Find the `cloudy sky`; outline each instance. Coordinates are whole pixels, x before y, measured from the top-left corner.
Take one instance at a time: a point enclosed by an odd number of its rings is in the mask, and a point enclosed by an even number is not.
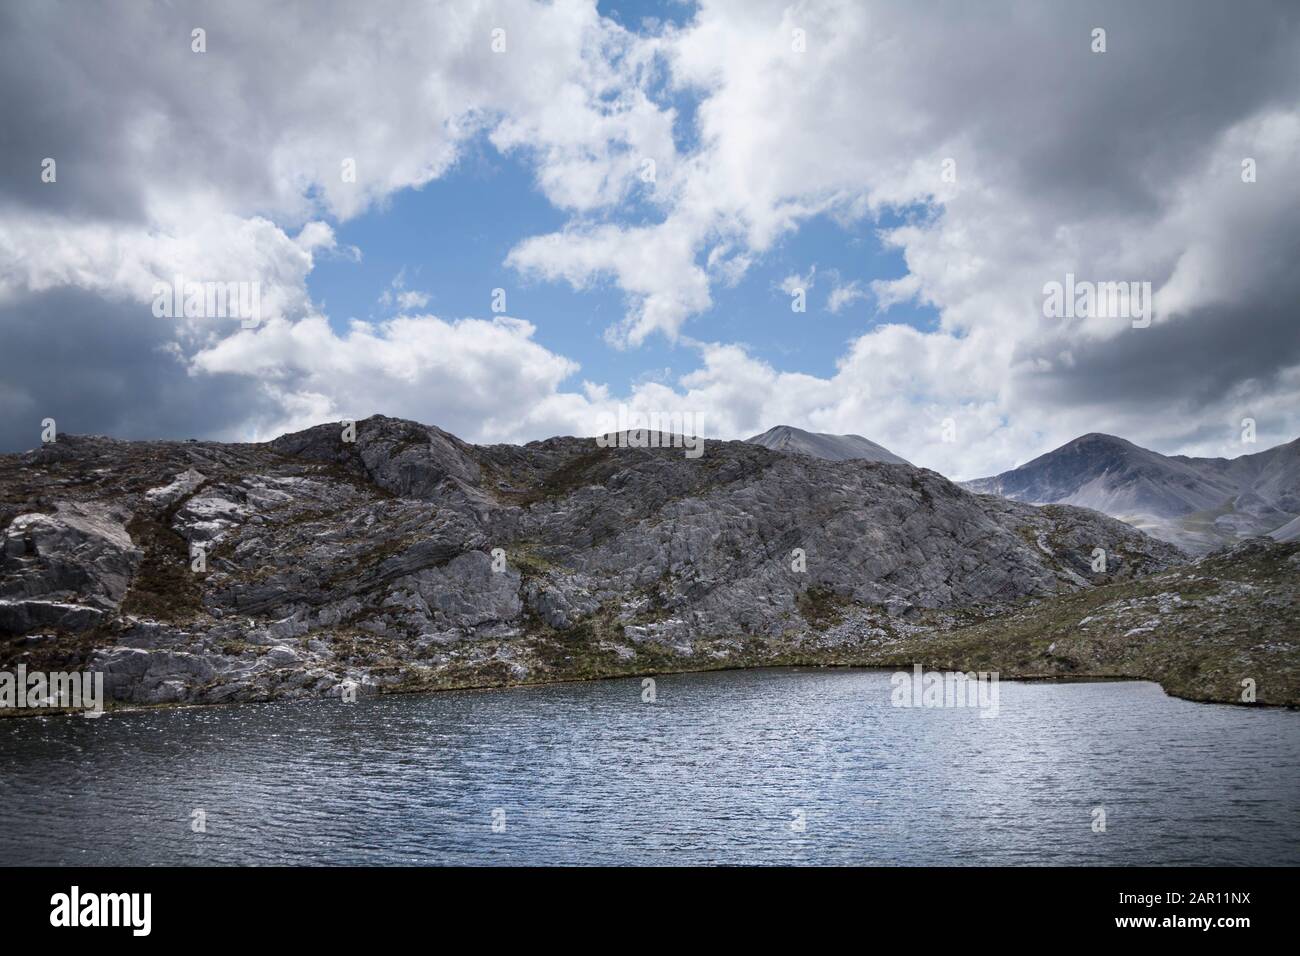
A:
[[[322,421],[384,413],[437,424],[474,442],[524,441],[556,434],[594,434],[610,408],[698,413],[710,437],[744,437],[779,423],[869,437],[911,460],[960,479],[1001,471],[1090,430],[1116,433],[1166,453],[1236,456],[1300,436],[1300,8],[1293,2],[994,3],[836,2],[534,2],[68,3],[13,0],[0,7],[0,451],[32,447],[47,416],[64,432],[255,441]],[[1087,281],[1151,282],[1155,316],[1145,329],[1122,317],[1046,318],[1043,287],[1070,274]],[[189,281],[259,283],[260,319],[155,316],[156,284]],[[1259,445],[1242,445],[1240,422],[1256,420]]]

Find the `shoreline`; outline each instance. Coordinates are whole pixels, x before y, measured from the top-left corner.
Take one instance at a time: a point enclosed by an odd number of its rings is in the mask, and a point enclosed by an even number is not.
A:
[[[892,672],[908,671],[919,665],[926,671],[971,673],[981,668],[942,668],[918,661],[907,663],[862,663],[835,661],[778,661],[770,663],[741,665],[723,663],[718,666],[691,666],[680,668],[661,668],[586,676],[554,676],[536,680],[506,681],[479,680],[455,681],[436,686],[397,685],[385,687],[359,695],[359,699],[466,691],[497,691],[625,679],[714,673],[728,671],[798,669],[821,670],[857,670]],[[998,680],[1020,683],[1052,683],[1063,684],[1141,682],[1154,683],[1167,696],[1192,703],[1230,706],[1245,709],[1300,710],[1300,704],[1288,702],[1246,701],[1208,697],[1197,697],[1172,691],[1162,682],[1154,677],[1124,674],[1019,674],[998,672]],[[209,709],[273,703],[302,703],[341,699],[336,695],[279,695],[213,702],[107,703],[100,716],[194,709]],[[48,717],[85,717],[85,709],[61,708],[16,708],[0,710],[0,720]]]

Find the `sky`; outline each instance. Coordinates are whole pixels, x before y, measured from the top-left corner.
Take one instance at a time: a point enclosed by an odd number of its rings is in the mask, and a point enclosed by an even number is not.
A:
[[[0,452],[34,447],[47,417],[64,433],[254,441],[323,422],[383,413],[437,425],[475,443],[597,434],[615,411],[691,414],[709,438],[744,438],[778,424],[868,437],[911,461],[960,480],[1004,471],[1086,432],[1110,432],[1165,453],[1236,457],[1300,436],[1300,7],[1288,2],[1013,3],[809,2],[498,2],[74,3],[16,0],[0,10]],[[1045,290],[1065,281],[1150,283],[1149,321],[1098,309],[1068,318],[1048,313]],[[175,279],[257,288],[258,316],[159,314],[159,288]]]

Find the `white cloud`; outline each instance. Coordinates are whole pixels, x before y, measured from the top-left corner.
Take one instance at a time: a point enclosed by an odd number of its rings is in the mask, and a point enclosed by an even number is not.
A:
[[[827,309],[834,314],[838,314],[854,302],[869,298],[869,293],[857,279],[846,282],[836,282],[832,289],[827,301]]]
[[[424,308],[431,301],[431,296],[427,293],[417,290],[406,288],[406,271],[404,266],[391,281],[389,285],[380,295],[378,301],[380,305],[389,308],[394,308],[400,312],[409,312]]]
[[[687,316],[707,309],[712,303],[707,273],[695,263],[695,251],[689,230],[664,227],[633,228],[605,225],[597,228],[533,237],[516,246],[507,257],[507,264],[537,278],[566,281],[576,289],[585,289],[605,276],[614,280],[633,299],[633,307],[622,322],[610,330],[608,338],[612,345],[640,345],[652,332],[677,328]]]
[[[430,295],[414,290],[408,290],[397,294],[396,303],[399,310],[404,311],[410,311],[422,308],[427,305],[430,299]]]
[[[399,317],[379,323],[353,322],[344,334],[336,334],[325,317],[314,313],[296,321],[280,319],[229,336],[194,355],[194,374],[248,376],[259,381],[284,412],[251,424],[255,437],[263,439],[325,420],[364,417],[376,412],[433,422],[475,441],[525,440],[581,418],[572,411],[586,406],[583,397],[559,392],[561,383],[578,370],[576,364],[533,343],[534,326],[513,318],[445,320],[434,316]]]
[[[787,276],[778,284],[778,288],[788,295],[793,295],[800,290],[807,291],[815,285],[816,266],[814,263],[806,274],[793,273]]]
[[[267,219],[214,214],[183,222],[157,223],[151,227],[93,222],[69,223],[52,217],[32,216],[15,218],[0,226],[0,304],[15,304],[30,296],[65,287],[88,290],[115,302],[136,302],[144,312],[150,311],[156,283],[173,283],[177,276],[200,282],[258,282],[261,287],[261,311],[264,318],[300,313],[309,301],[304,284],[316,255],[335,249],[334,233],[326,223],[310,222],[294,238]],[[226,328],[203,318],[177,320],[178,335],[207,338]]]

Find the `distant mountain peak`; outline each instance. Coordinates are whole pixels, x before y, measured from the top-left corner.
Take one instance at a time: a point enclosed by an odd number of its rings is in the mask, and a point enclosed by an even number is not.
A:
[[[840,435],[810,432],[790,425],[777,425],[763,433],[746,439],[748,443],[760,445],[774,451],[791,454],[801,454],[828,460],[862,460],[892,464],[912,464],[880,445],[856,434]]]
[[[1090,432],[1009,471],[994,476],[961,483],[969,490],[994,494],[1032,504],[1069,504],[1091,508],[1128,522],[1158,537],[1194,551],[1210,550],[1246,536],[1264,534],[1287,527],[1286,535],[1295,532],[1288,524],[1300,511],[1300,466],[1290,444],[1234,459],[1166,456],[1113,435]]]
[[[1140,447],[1125,439],[1106,433],[1092,432],[1083,435],[1067,443],[1062,448],[1089,444],[1112,445],[1123,447]]]

